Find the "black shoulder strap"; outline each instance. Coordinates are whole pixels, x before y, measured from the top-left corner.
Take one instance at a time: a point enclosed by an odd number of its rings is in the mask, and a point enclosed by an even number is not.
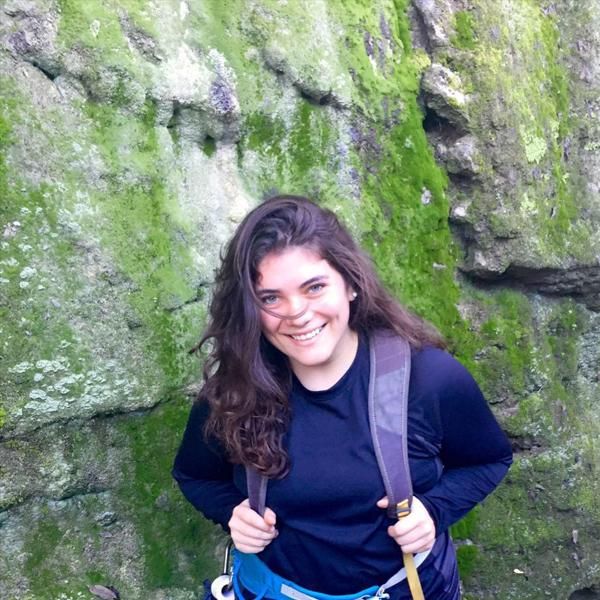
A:
[[[256,512],[262,516],[264,515],[266,504],[266,495],[268,479],[264,476],[255,468],[250,466],[245,466],[246,473],[248,493],[250,507]]]
[[[407,446],[407,405],[411,363],[410,346],[405,340],[395,335],[379,333],[371,338],[370,349],[370,376],[368,397],[370,426],[375,453],[388,498],[388,513],[391,518],[399,518],[408,514],[412,503],[412,483],[410,477]]]
[[[368,404],[371,434],[378,463],[388,497],[389,503],[388,513],[393,519],[409,514],[412,501],[412,487],[408,462],[406,430],[407,426],[407,403],[410,372],[410,346],[406,341],[395,335],[377,332],[370,340],[370,372]],[[260,514],[264,514],[266,500],[267,480],[254,467],[246,467],[246,472],[249,500],[251,508]]]

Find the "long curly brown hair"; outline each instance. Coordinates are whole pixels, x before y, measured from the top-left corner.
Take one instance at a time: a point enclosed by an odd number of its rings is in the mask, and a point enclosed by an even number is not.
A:
[[[266,255],[291,247],[303,247],[314,251],[340,273],[348,286],[359,294],[350,305],[349,327],[353,330],[364,335],[380,329],[390,330],[403,337],[416,349],[426,345],[444,347],[443,339],[433,327],[400,305],[383,286],[370,259],[332,212],[321,207],[306,198],[292,195],[281,195],[269,199],[250,212],[241,223],[226,248],[216,278],[207,327],[197,348],[207,346],[208,356],[204,368],[204,383],[200,396],[208,401],[211,409],[204,433],[216,436],[224,446],[233,463],[253,466],[269,477],[283,477],[289,469],[289,459],[282,442],[290,417],[289,395],[292,378],[286,357],[269,343],[261,333],[260,314],[261,307],[255,291],[260,263]]]

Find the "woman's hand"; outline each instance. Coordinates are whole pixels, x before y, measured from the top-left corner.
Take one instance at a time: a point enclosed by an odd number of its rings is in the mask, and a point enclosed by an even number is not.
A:
[[[275,527],[276,521],[276,515],[271,509],[267,508],[263,518],[250,507],[248,498],[233,509],[232,516],[228,523],[232,540],[236,549],[244,553],[250,554],[259,553],[279,534]]]
[[[412,503],[411,512],[408,516],[399,519],[397,523],[392,526],[388,527],[388,533],[396,542],[401,548],[404,553],[415,553],[424,551],[430,549],[433,545],[435,541],[435,525],[427,510],[420,500],[415,496]],[[377,507],[385,509],[388,507],[388,498],[386,496],[377,502]]]

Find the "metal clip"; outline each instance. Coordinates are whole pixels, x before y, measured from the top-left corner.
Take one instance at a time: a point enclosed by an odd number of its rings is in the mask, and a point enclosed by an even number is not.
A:
[[[233,544],[230,540],[225,549],[222,574],[213,580],[211,584],[211,595],[217,600],[234,600],[234,594],[232,576],[232,571],[230,561],[231,551]]]
[[[359,598],[358,600],[389,600],[390,596],[389,593],[386,592],[384,588],[379,588],[374,595],[370,596],[366,595]]]
[[[403,518],[407,516],[411,513],[411,509],[409,499],[404,500],[396,504],[396,517],[399,519]]]

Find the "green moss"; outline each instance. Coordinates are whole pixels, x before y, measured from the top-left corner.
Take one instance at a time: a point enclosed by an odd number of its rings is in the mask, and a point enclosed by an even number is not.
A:
[[[476,532],[479,507],[476,507],[462,519],[451,527],[452,538],[459,540],[469,540]]]
[[[164,370],[167,386],[177,386],[197,374],[197,363],[187,356],[187,350],[194,344],[190,337],[190,330],[181,326],[197,325],[199,331],[202,309],[185,316],[172,310],[196,297],[197,291],[192,284],[193,265],[186,236],[190,226],[180,213],[175,198],[168,193],[165,184],[167,175],[161,162],[161,155],[156,136],[154,107],[149,102],[138,120],[126,115],[114,107],[89,103],[85,108],[94,124],[94,141],[109,166],[108,189],[106,194],[94,194],[94,199],[103,216],[103,221],[96,225],[104,247],[111,252],[121,270],[135,285],[128,299],[135,313],[151,332],[147,344],[147,350],[157,357],[157,363]]]
[[[463,11],[457,11],[454,15],[454,27],[456,34],[451,40],[456,47],[467,50],[471,50],[475,48],[476,42],[476,37],[474,29],[475,23],[473,16],[469,11]]]
[[[137,581],[123,581],[120,563],[115,565],[114,560],[128,562],[136,559],[131,547],[126,550],[126,556],[122,555],[123,548],[114,540],[107,542],[111,535],[130,537],[130,532],[121,530],[118,521],[112,530],[101,526],[97,520],[100,512],[106,510],[106,494],[85,494],[73,499],[67,499],[57,502],[33,501],[29,506],[27,529],[22,550],[23,561],[21,574],[27,582],[27,595],[22,597],[38,600],[64,598],[78,598],[87,593],[87,586],[94,584],[115,585],[124,596],[137,587]],[[120,508],[116,510],[120,516],[125,513]],[[115,500],[111,498],[113,508]],[[127,571],[127,564],[122,571]]]
[[[273,165],[275,170],[264,173],[274,187],[281,189],[293,189],[299,193],[306,192],[331,175],[324,170],[329,166],[333,172],[336,164],[327,164],[334,160],[332,149],[334,141],[331,130],[331,113],[305,100],[299,99],[291,119],[286,123],[282,119],[257,112],[250,115],[245,122],[245,130],[247,134],[247,142],[243,142],[244,152],[248,150],[260,153],[264,160]]]
[[[154,17],[149,11],[147,3],[139,0],[124,0],[104,2],[100,0],[92,0],[82,3],[75,0],[59,0],[60,19],[58,30],[58,43],[67,49],[78,48],[84,59],[81,63],[79,77],[91,97],[111,102],[113,105],[134,108],[143,101],[143,87],[150,82],[150,69],[144,60],[138,60],[123,31],[123,19],[127,19],[130,28],[136,30],[138,35],[151,36],[154,32]],[[86,59],[90,55],[94,55],[94,61]]]
[[[210,137],[206,137],[202,146],[203,151],[205,155],[209,157],[213,156],[216,151],[216,143],[214,139]]]
[[[466,87],[477,91],[470,105],[471,125],[476,135],[489,150],[480,171],[490,176],[481,183],[485,190],[480,201],[472,204],[486,220],[495,209],[486,198],[495,198],[494,165],[500,162],[520,171],[519,182],[504,193],[502,214],[495,215],[494,232],[500,235],[507,229],[523,236],[525,243],[524,255],[533,262],[538,258],[545,263],[555,257],[577,256],[582,261],[594,260],[590,245],[591,232],[585,221],[579,218],[578,198],[582,195],[577,179],[569,177],[569,166],[563,150],[574,125],[569,110],[570,94],[568,67],[561,58],[561,46],[565,43],[561,38],[556,16],[533,2],[520,2],[511,4],[511,13],[508,17],[500,5],[491,3],[456,13],[455,27],[457,34],[453,42],[460,47],[466,41],[470,52],[446,57],[450,67],[460,72]],[[471,44],[471,29],[476,32],[476,44]],[[502,148],[502,156],[496,155],[496,148]]]
[[[244,125],[245,135],[240,145],[240,159],[243,163],[249,156],[259,157],[260,170],[256,173],[258,181],[252,184],[271,191],[275,189],[307,195],[335,207],[335,200],[347,200],[340,189],[338,178],[345,157],[336,152],[336,146],[339,142],[339,134],[333,121],[334,113],[331,109],[321,107],[299,97],[296,103],[291,118],[286,120],[259,112],[253,113],[246,118]]]
[[[147,13],[148,5],[142,0],[120,0],[116,2],[109,0],[104,2],[97,0],[89,0],[84,3],[73,0],[58,0],[61,19],[59,25],[59,39],[66,47],[79,46],[92,49],[101,54],[103,58],[110,58],[111,62],[124,60],[130,53],[119,19],[119,15],[126,15],[135,25],[138,29],[147,35],[155,34],[155,25],[151,14]]]
[[[585,311],[570,299],[552,303],[543,315],[534,315],[528,297],[516,291],[506,290],[495,293],[481,294],[471,289],[472,298],[476,298],[482,312],[490,316],[478,326],[477,350],[478,360],[473,366],[473,372],[487,397],[494,402],[505,402],[511,409],[503,424],[516,437],[524,436],[539,443],[558,444],[566,429],[580,430],[577,419],[585,409],[581,404],[580,395],[574,387],[577,377],[578,339],[588,326]]]
[[[63,542],[66,533],[59,523],[49,511],[45,509],[42,519],[38,520],[31,529],[25,546],[26,558],[24,566],[24,572],[29,578],[29,590],[35,598],[45,598],[58,597],[59,593],[64,590],[64,583],[57,577],[52,565],[55,558],[55,553]]]
[[[564,533],[562,524],[557,520],[547,519],[551,511],[546,497],[543,492],[544,488],[536,488],[536,484],[541,486],[540,475],[534,475],[529,462],[517,458],[505,483],[487,499],[481,509],[477,541],[490,550],[497,549],[507,556],[522,552],[525,548],[532,551],[561,538]]]
[[[496,557],[498,572],[511,572],[516,566],[526,572],[531,565],[531,557],[540,555],[563,541],[569,547],[574,515],[583,505],[590,514],[599,514],[597,479],[594,467],[597,450],[592,442],[597,436],[597,426],[588,417],[590,409],[581,390],[577,389],[579,342],[589,325],[586,311],[569,299],[547,303],[532,310],[529,299],[519,292],[504,292],[479,297],[481,304],[474,314],[484,312],[492,316],[480,326],[482,346],[478,354],[478,380],[491,388],[488,395],[491,399],[503,401],[504,425],[516,440],[523,439],[525,450],[515,456],[515,462],[506,480],[476,511],[476,519],[459,524],[454,535],[459,539],[472,539],[485,556],[488,552]],[[473,573],[481,590],[498,584],[498,579],[475,561]]]
[[[457,541],[466,541],[466,543],[459,543],[457,549],[457,557],[460,576],[463,581],[468,580],[471,575],[479,569],[480,565],[479,561],[480,555],[479,548],[473,544],[473,539],[476,539],[477,535],[479,515],[482,508],[478,505],[462,519],[451,527],[451,534],[453,539]]]
[[[222,55],[235,74],[235,89],[244,115],[251,114],[262,106],[266,95],[274,102],[280,93],[274,83],[277,75],[266,68],[258,50],[269,45],[269,41],[277,37],[278,30],[287,30],[293,27],[294,35],[300,39],[310,21],[303,12],[304,8],[296,3],[288,3],[285,8],[285,18],[280,17],[281,8],[273,1],[264,1],[259,4],[251,5],[241,0],[226,0],[207,4],[199,3],[187,3],[190,13],[187,19],[189,30],[194,32],[186,41],[191,44],[195,44],[204,52],[206,48],[216,49]],[[303,41],[295,45],[295,55],[301,56],[302,52],[308,45]],[[316,60],[309,64],[317,64]]]
[[[86,571],[83,577],[87,586],[98,585],[106,585],[107,582],[113,581],[114,577],[108,571],[97,568],[93,568]]]
[[[40,568],[48,554],[54,551],[56,547],[61,541],[63,537],[63,532],[57,523],[49,514],[45,514],[43,519],[33,533],[33,542],[30,546],[38,551],[30,554],[26,562],[26,567],[28,571],[33,573]]]
[[[477,294],[478,299],[484,304],[486,313],[491,315],[479,328],[480,338],[476,341],[480,347],[480,360],[475,366],[474,375],[482,387],[487,397],[491,399],[518,398],[522,396],[526,381],[527,374],[534,356],[534,341],[532,329],[532,312],[527,298],[518,292],[510,290],[504,290],[496,294]]]
[[[149,590],[169,586],[199,590],[204,579],[217,574],[218,568],[214,556],[216,528],[204,520],[184,499],[172,480],[170,473],[177,446],[189,411],[189,402],[180,397],[170,402],[162,405],[147,416],[128,418],[121,422],[120,429],[130,442],[133,460],[118,492],[119,496],[129,507],[130,515],[143,541],[143,555],[145,563],[145,579]]]
[[[554,309],[548,321],[548,341],[556,366],[557,380],[566,383],[575,381],[577,373],[577,363],[578,357],[577,344],[580,333],[588,327],[588,318],[581,306],[569,299],[564,301]]]
[[[481,561],[479,549],[473,545],[462,545],[457,548],[457,555],[458,569],[462,581],[468,580],[471,576],[481,565]]]
[[[24,113],[18,107],[28,106],[28,100],[21,95],[10,79],[3,79],[0,86],[0,195],[2,199],[0,214],[3,223],[17,223],[14,236],[5,238],[5,259],[0,262],[0,275],[2,279],[3,301],[0,305],[0,331],[3,356],[10,357],[10,363],[3,361],[5,366],[0,379],[0,396],[4,398],[3,406],[5,413],[2,420],[26,403],[30,392],[38,387],[33,380],[38,360],[62,360],[68,375],[75,376],[82,372],[84,360],[90,356],[84,347],[77,347],[72,325],[61,311],[57,310],[56,303],[76,297],[79,291],[78,280],[71,276],[71,267],[75,252],[71,236],[59,223],[59,206],[54,188],[46,184],[32,189],[28,183],[21,181],[17,173],[7,171],[6,160],[15,141],[12,126],[22,126],[23,113],[32,123],[36,119],[34,111]],[[69,392],[76,395],[78,391],[76,382]],[[52,282],[51,276],[61,273]]]

